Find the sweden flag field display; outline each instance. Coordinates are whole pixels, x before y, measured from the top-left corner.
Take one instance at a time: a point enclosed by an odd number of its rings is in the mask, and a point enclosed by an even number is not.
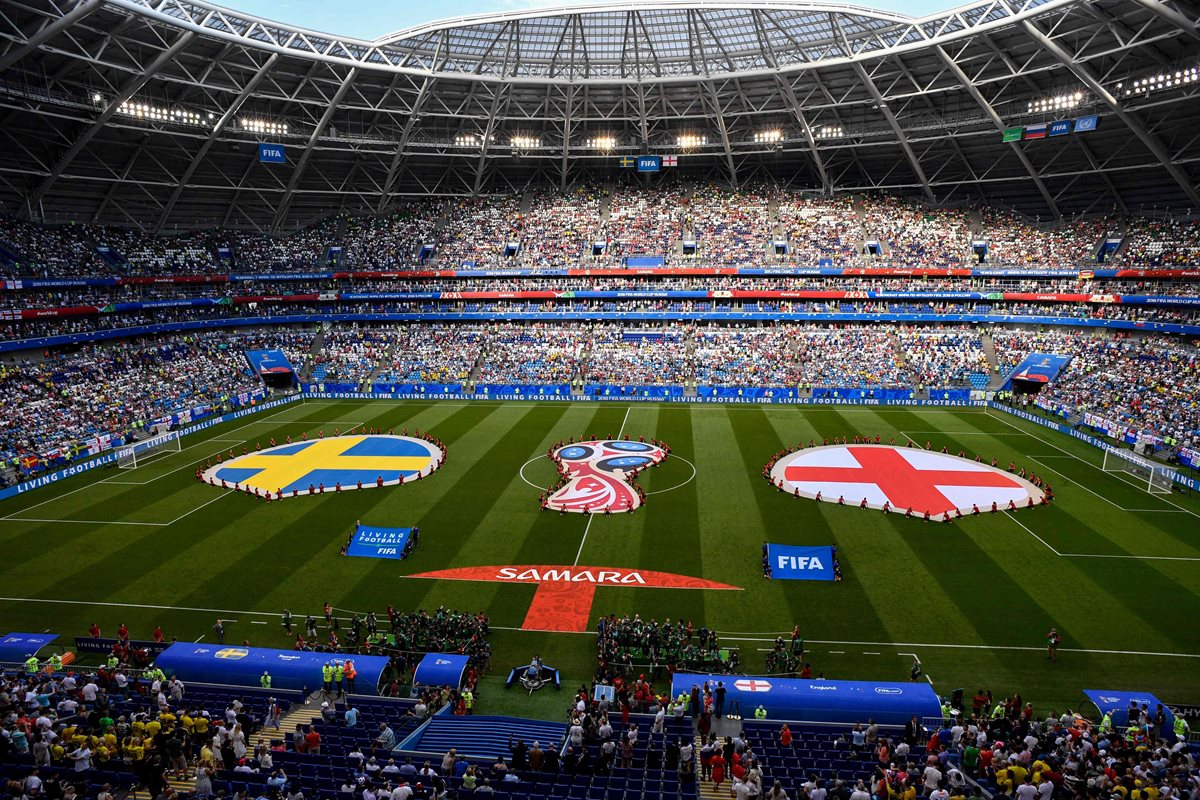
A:
[[[1200,500],[1188,494],[1152,495],[1123,473],[1104,473],[1101,450],[994,409],[448,401],[308,400],[268,409],[184,437],[181,452],[164,454],[135,469],[98,468],[0,502],[0,630],[53,632],[69,640],[98,622],[107,637],[123,622],[140,639],[160,624],[167,638],[213,644],[213,623],[222,617],[227,647],[291,648],[279,620],[286,607],[298,623],[330,602],[337,615],[446,607],[490,616],[495,665],[522,664],[536,652],[570,684],[586,683],[593,674],[597,620],[611,614],[688,621],[720,631],[722,647],[738,648],[744,673],[765,676],[766,655],[798,625],[813,670],[832,680],[907,681],[915,658],[938,694],[986,686],[999,696],[1018,691],[1040,711],[1079,706],[1081,688],[1097,685],[1137,688],[1174,703],[1200,703]],[[405,558],[346,558],[339,554],[359,525],[374,528],[420,527],[420,544]],[[835,548],[843,580],[767,580],[762,567],[766,542],[787,571],[812,573],[811,552],[779,548]],[[496,668],[485,680],[486,713],[558,714],[561,702],[498,692],[504,678]],[[1063,638],[1057,662],[1046,660],[1045,636],[1055,626]],[[286,494],[286,503],[231,489],[234,483]],[[411,436],[362,433],[424,430],[446,450]],[[355,435],[320,437],[335,428]]]

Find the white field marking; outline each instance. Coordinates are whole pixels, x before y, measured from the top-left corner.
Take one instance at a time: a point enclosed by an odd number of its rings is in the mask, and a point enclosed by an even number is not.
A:
[[[1043,441],[1066,455],[1088,465],[1104,474],[1110,474],[1120,476],[1124,473],[1106,473],[1102,467],[1067,450],[1049,441],[1039,439],[1003,417],[1008,415],[1002,413],[995,415],[988,414],[1025,435],[1038,441]],[[1162,501],[1184,512],[1200,518],[1200,514],[1177,504],[1163,497]],[[1132,485],[1140,487],[1138,484],[1126,481]],[[985,413],[991,410],[985,408]]]
[[[901,652],[897,655],[906,656],[911,656],[915,660],[917,664],[922,663],[916,653],[909,653]]]
[[[881,653],[880,652],[870,651],[863,651],[864,656],[865,655],[881,655]]]
[[[269,623],[259,620],[251,620],[250,623],[251,624],[265,625]]]
[[[280,613],[210,608],[60,599],[0,596],[0,602],[17,602],[135,608],[220,614],[237,613],[243,615],[280,619]],[[843,640],[807,640],[806,644],[816,644],[924,648],[1044,652],[1045,648],[1040,646],[1019,646],[943,643],[847,641]],[[1099,649],[1060,648],[1060,652],[1070,652],[1111,655],[1127,655],[1200,659],[1200,654],[1151,652],[1143,651]],[[722,631],[717,631],[721,638],[733,641],[764,642],[774,643],[776,635],[790,635],[790,631],[759,631],[757,637],[733,637]],[[512,632],[529,632],[522,628],[491,625],[491,629]],[[579,632],[563,632],[594,636],[598,634],[594,631],[588,630]],[[530,631],[534,633],[545,633],[540,631]]]
[[[845,652],[846,651],[840,650],[829,650],[830,654],[844,654]]]
[[[1069,483],[1076,486],[1101,499],[1120,510],[1127,512],[1148,512],[1181,513],[1182,509],[1132,509],[1124,507],[1114,501],[1074,480],[1044,463],[1037,458],[1032,456],[1025,457],[1061,477]],[[1066,458],[1069,456],[1042,456],[1042,458]]]
[[[1062,556],[1063,554],[1058,551],[1019,520],[1010,512],[1006,510],[1002,512],[1002,513],[1013,521],[1049,549],[1057,556]]]
[[[200,643],[205,637],[206,636],[202,635],[200,637],[195,640],[194,639],[194,643]]]
[[[672,453],[669,457],[671,459],[677,459],[688,464],[691,469],[691,474],[687,479],[680,483],[670,487],[646,493],[646,496],[659,494],[675,490],[687,485],[696,478],[697,472],[694,463],[687,459]]]
[[[995,436],[1020,436],[1027,435],[1023,432],[1005,432],[969,431],[942,431],[911,431],[911,433],[923,435],[949,435],[953,436],[970,435]]]
[[[573,562],[573,566],[578,565],[592,522],[597,515],[593,514],[588,514],[588,520],[574,561]]]
[[[227,491],[219,494],[215,497],[205,502],[190,509],[164,525],[168,526],[172,525],[184,518],[205,507],[231,494]]]
[[[527,466],[543,458],[548,458],[544,455],[540,455],[532,458],[525,462],[520,468],[519,473],[520,478],[528,485],[534,488],[543,491],[547,488],[539,486],[525,477],[524,472]]]
[[[934,680],[930,675],[926,674],[925,676],[927,680],[931,686],[934,684]]]
[[[19,510],[14,512],[3,519],[8,518],[48,503],[56,501],[75,493],[100,484],[107,482],[108,478],[98,481],[87,483],[77,488],[32,505],[26,506]],[[270,414],[264,419],[246,423],[223,433],[231,433],[244,428],[251,424],[264,421],[292,408],[290,404],[277,411]],[[206,444],[213,440],[205,439],[195,445]],[[188,468],[189,464],[179,469]],[[163,477],[173,472],[164,473]]]
[[[627,407],[627,408],[621,425],[618,434],[616,438],[620,440],[623,434],[624,428],[627,422],[629,414],[631,411],[633,406],[631,405]]]
[[[8,516],[0,518],[0,522],[21,522],[44,523],[83,524],[115,525],[138,526],[165,527],[171,523],[125,521],[112,521],[68,519],[30,518]]]

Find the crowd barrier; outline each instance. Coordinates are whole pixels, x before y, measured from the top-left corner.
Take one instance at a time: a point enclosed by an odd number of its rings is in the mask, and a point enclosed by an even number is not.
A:
[[[0,500],[23,494],[36,489],[55,484],[62,480],[102,467],[114,464],[120,456],[121,449],[108,451],[82,462],[0,489]],[[195,423],[166,435],[169,438],[181,438],[217,425],[300,400],[302,395],[297,394],[286,397],[260,403]]]

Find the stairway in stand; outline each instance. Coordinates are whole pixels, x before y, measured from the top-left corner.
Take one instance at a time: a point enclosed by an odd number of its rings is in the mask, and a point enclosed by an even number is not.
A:
[[[252,753],[259,744],[265,744],[269,746],[273,739],[286,739],[288,733],[295,730],[296,725],[305,725],[320,719],[320,706],[322,691],[316,691],[309,695],[303,703],[297,703],[292,706],[288,713],[281,718],[279,731],[272,728],[264,727],[251,736],[247,746]]]

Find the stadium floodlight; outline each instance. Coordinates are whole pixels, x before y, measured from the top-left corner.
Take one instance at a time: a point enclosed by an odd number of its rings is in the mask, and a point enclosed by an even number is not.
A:
[[[455,136],[454,141],[454,146],[467,148],[478,146],[482,139],[473,133],[460,133]]]
[[[616,136],[608,135],[600,135],[587,140],[587,146],[591,149],[597,150],[603,152],[609,152],[615,149],[617,144]]]
[[[1127,89],[1124,83],[1117,83],[1117,90],[1124,90],[1124,95],[1143,94],[1175,88],[1200,81],[1200,67],[1193,66],[1172,71],[1163,72],[1137,79]]]
[[[1055,112],[1077,107],[1083,104],[1086,95],[1082,90],[1073,92],[1042,98],[1027,103],[1027,113],[1035,113]]]
[[[119,113],[136,119],[185,125],[206,125],[210,124],[200,113],[185,109],[168,107],[127,100],[122,103],[118,108]],[[97,94],[93,97],[101,97]]]
[[[250,117],[242,117],[240,121],[242,129],[251,132],[261,134],[283,135],[287,134],[289,129],[287,123],[282,123]]]
[[[708,141],[707,137],[701,134],[689,133],[678,135],[676,142],[676,146],[680,148],[687,149],[699,147],[707,145]]]
[[[510,143],[513,148],[521,150],[536,149],[541,147],[542,143],[541,139],[537,137],[526,135],[515,135],[511,137]]]
[[[845,135],[843,126],[830,125],[826,125],[818,128],[813,131],[814,138],[819,139],[825,139],[840,138]]]
[[[772,129],[766,129],[755,133],[752,140],[756,143],[761,144],[779,143],[783,141],[784,135],[781,129],[776,128]]]
[[[94,93],[92,96],[93,103],[98,104],[102,103],[104,97],[99,93]]]

